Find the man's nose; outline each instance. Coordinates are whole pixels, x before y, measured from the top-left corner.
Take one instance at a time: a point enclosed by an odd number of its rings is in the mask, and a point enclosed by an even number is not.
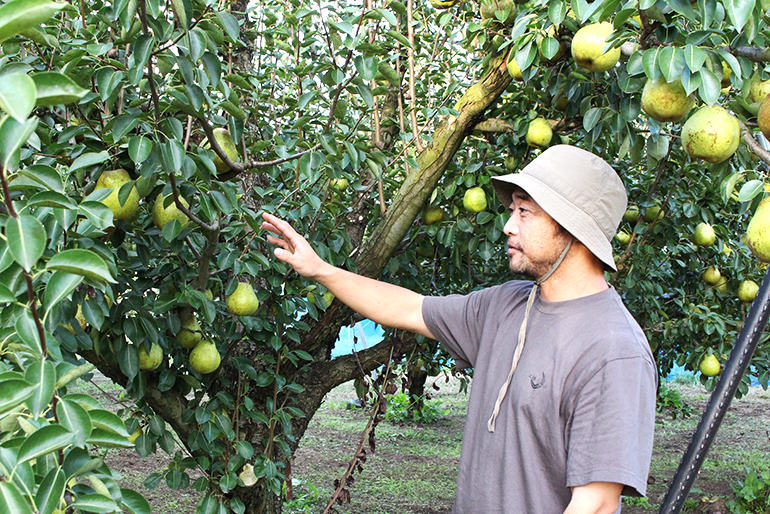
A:
[[[518,225],[514,214],[512,214],[504,226],[504,233],[507,235],[518,235]]]

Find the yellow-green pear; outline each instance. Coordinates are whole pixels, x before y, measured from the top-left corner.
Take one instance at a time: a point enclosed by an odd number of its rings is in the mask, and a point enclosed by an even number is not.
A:
[[[514,56],[514,52],[511,52],[507,62],[507,67],[509,74],[514,80],[519,81],[523,81],[523,75],[522,71],[516,62]]]
[[[220,147],[225,153],[231,161],[236,162],[239,156],[238,150],[229,130],[225,128],[220,127],[214,129],[213,132],[215,139]],[[230,170],[230,167],[217,155],[215,155],[214,162],[216,168],[217,174],[221,174]],[[210,149],[210,143],[207,143],[206,147]]]
[[[733,155],[737,148],[740,140],[740,128],[738,120],[725,109],[718,105],[701,107],[686,121],[682,129],[681,136],[683,148],[690,156],[713,164],[723,162]]]
[[[326,304],[327,309],[331,305],[335,298],[334,294],[327,290],[326,292],[321,295]],[[316,293],[312,292],[308,292],[307,297],[308,301],[314,305],[318,306],[316,303]]]
[[[137,212],[139,205],[139,195],[135,186],[132,187],[125,203],[121,205],[119,197],[119,192],[122,186],[131,180],[127,171],[119,168],[102,172],[96,182],[96,189],[112,189],[112,192],[100,202],[112,209],[114,220],[126,220],[130,218]]]
[[[78,304],[75,319],[83,330],[85,330],[87,323],[83,314],[82,306]],[[74,335],[75,331],[71,322],[66,325],[61,324]]]
[[[614,236],[615,240],[617,240],[620,244],[625,246],[626,245],[630,242],[631,236],[627,231],[621,230]]]
[[[748,100],[750,103],[761,102],[770,94],[770,80],[761,80],[758,73],[754,73],[750,80],[750,87],[748,95]]]
[[[706,354],[703,358],[700,364],[699,368],[702,374],[709,377],[715,376],[719,374],[721,370],[721,365],[718,360],[716,356],[712,354]]]
[[[201,328],[197,319],[193,313],[190,313],[181,320],[182,329],[175,336],[183,348],[194,348],[202,338]]]
[[[758,124],[761,131],[765,137],[770,139],[770,95],[768,95],[762,102],[758,111],[757,118]]]
[[[542,148],[549,144],[553,135],[553,131],[549,122],[544,117],[538,117],[530,122],[525,138],[528,144],[531,146]]]
[[[216,370],[219,366],[221,362],[221,357],[214,343],[207,340],[201,340],[190,353],[189,361],[192,368],[197,372],[203,374],[207,374]]]
[[[746,233],[746,244],[754,255],[762,262],[770,262],[770,196],[761,201],[750,221]]]
[[[747,303],[752,302],[755,298],[757,294],[759,289],[759,285],[755,282],[751,280],[744,280],[739,286],[737,293],[738,298],[743,302]]]
[[[656,220],[663,218],[665,216],[665,212],[660,205],[653,205],[646,208],[644,213],[643,218],[646,222],[651,223]]]
[[[347,177],[343,177],[338,179],[332,179],[330,182],[330,186],[334,189],[338,191],[343,191],[347,188],[349,183]]]
[[[445,217],[445,211],[441,207],[437,206],[430,206],[424,210],[423,215],[423,220],[426,225],[431,225],[443,221]]]
[[[700,223],[696,228],[693,235],[693,242],[698,246],[708,246],[713,245],[716,240],[716,235],[714,229],[709,224],[705,223]]]
[[[169,200],[168,206],[164,207],[164,203],[169,195],[163,196],[162,191],[157,197],[153,209],[152,217],[155,225],[162,230],[165,225],[175,218],[180,224],[182,229],[186,228],[191,220],[187,217],[183,212],[179,210],[174,201]],[[180,201],[185,207],[189,207],[188,202],[180,196]]]
[[[237,288],[231,295],[227,297],[226,303],[228,311],[234,315],[243,316],[249,316],[255,313],[259,306],[259,302],[252,286],[246,282],[239,282]]]
[[[160,365],[163,359],[163,353],[159,344],[153,344],[148,342],[140,345],[138,350],[139,362],[139,369],[150,371],[157,369]],[[148,343],[152,348],[148,353],[147,348]]]
[[[688,96],[681,82],[678,78],[672,82],[667,82],[662,76],[655,80],[648,80],[643,90],[641,101],[641,109],[652,118],[660,122],[668,122],[677,121],[684,117],[691,109],[694,104],[695,100],[693,94]]]
[[[614,48],[605,53],[604,50],[607,45],[607,39],[612,33],[614,29],[611,22],[602,22],[587,25],[579,29],[575,34],[572,41],[571,48],[573,58],[577,65],[591,72],[603,72],[613,68],[620,58],[621,51],[620,48]]]
[[[721,273],[718,268],[711,264],[703,273],[702,277],[705,282],[711,285],[716,285],[720,281],[721,277]]]
[[[487,201],[485,191],[480,187],[474,187],[466,190],[463,200],[463,205],[466,210],[476,213],[485,210],[487,207]]]
[[[636,223],[639,219],[641,215],[640,211],[638,206],[634,205],[629,205],[623,216],[623,220],[630,223]]]

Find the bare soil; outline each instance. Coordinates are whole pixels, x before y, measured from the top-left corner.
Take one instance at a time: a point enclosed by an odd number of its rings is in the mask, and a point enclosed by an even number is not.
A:
[[[376,429],[376,451],[371,453],[366,443],[367,459],[353,475],[353,483],[348,488],[351,502],[335,506],[337,513],[376,514],[450,514],[453,500],[467,395],[457,392],[459,385],[450,382],[434,393],[431,405],[444,411],[433,423],[413,423],[381,422]],[[344,384],[328,394],[326,399],[311,423],[292,464],[292,498],[284,507],[284,513],[322,512],[335,490],[334,481],[342,478],[361,438],[361,432],[368,422],[369,411],[348,405],[356,396],[351,384]],[[685,512],[710,513],[728,513],[724,501],[734,498],[733,485],[745,479],[747,467],[759,470],[770,469],[770,392],[752,386],[748,395],[733,401],[686,503]],[[622,511],[626,514],[651,514],[656,513],[709,398],[709,394],[698,382],[669,383],[695,411],[691,417],[683,419],[661,414],[657,417],[653,459],[649,478],[648,497],[644,499],[624,499]],[[154,490],[147,490],[142,483],[148,474],[166,469],[172,458],[160,450],[148,459],[141,459],[134,450],[111,451],[107,457],[108,464],[122,475],[121,486],[133,488],[146,496],[157,513],[194,512],[200,494],[190,488],[179,490],[170,489],[163,480]],[[115,392],[93,391],[105,407],[115,400]]]

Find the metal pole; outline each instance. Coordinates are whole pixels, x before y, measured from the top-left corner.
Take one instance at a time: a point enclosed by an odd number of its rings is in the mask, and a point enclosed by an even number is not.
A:
[[[692,485],[697,476],[716,433],[755,351],[770,317],[770,270],[768,270],[750,309],[746,319],[703,414],[657,514],[678,514],[681,510]]]

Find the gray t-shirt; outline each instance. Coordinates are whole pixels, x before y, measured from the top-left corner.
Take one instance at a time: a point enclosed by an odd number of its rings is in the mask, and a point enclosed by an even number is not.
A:
[[[531,310],[524,350],[498,416],[494,434],[488,431],[487,422],[493,412],[496,398],[510,370],[531,282],[513,281],[465,296],[427,297],[423,304],[423,317],[428,328],[455,358],[458,366],[475,368],[460,459],[457,494],[453,510],[454,514],[561,514],[568,505],[573,487],[596,481],[623,483],[623,495],[640,496],[645,494],[653,441],[657,372],[647,340],[613,288],[591,296],[563,302],[546,302],[538,295]]]

